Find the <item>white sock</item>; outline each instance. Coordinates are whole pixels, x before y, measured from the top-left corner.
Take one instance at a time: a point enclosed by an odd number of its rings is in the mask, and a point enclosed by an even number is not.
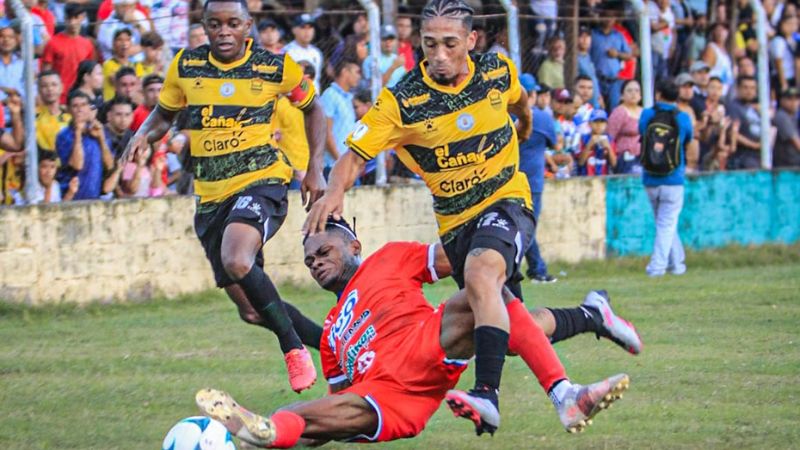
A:
[[[549,395],[551,400],[556,407],[561,404],[568,390],[572,387],[572,383],[567,379],[561,381],[552,388]]]

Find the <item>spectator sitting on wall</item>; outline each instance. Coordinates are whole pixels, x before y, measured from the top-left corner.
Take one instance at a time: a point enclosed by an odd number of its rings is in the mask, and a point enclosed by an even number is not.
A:
[[[320,92],[320,75],[323,68],[323,56],[321,50],[312,44],[315,35],[314,20],[311,14],[305,13],[298,16],[294,19],[292,31],[295,39],[284,47],[284,52],[290,56],[293,60],[298,61],[304,60],[310,62],[315,70],[316,75],[314,82],[317,92]]]
[[[756,108],[757,96],[757,83],[755,77],[740,76],[737,80],[736,98],[727,105],[728,114],[735,121],[739,121],[739,132],[736,139],[736,149],[729,162],[731,169],[756,169],[760,167],[760,141],[761,133],[768,131],[761,129],[760,115]]]
[[[209,44],[209,40],[204,28],[202,24],[197,23],[191,25],[189,29],[189,50],[195,49],[203,45]]]
[[[616,144],[617,164],[613,167],[614,173],[620,174],[641,173],[641,167],[639,163],[640,145],[639,120],[642,112],[641,101],[641,85],[636,79],[624,81],[622,88],[622,101],[612,112],[609,118],[607,131]]]
[[[145,77],[142,82],[143,88],[143,101],[135,110],[133,114],[133,119],[130,125],[130,129],[135,132],[147,118],[157,104],[160,92],[164,82],[163,77],[157,74],[152,74]]]
[[[60,130],[64,127],[68,125],[71,118],[67,112],[65,107],[60,104],[60,100],[62,96],[63,85],[57,72],[50,70],[40,72],[37,85],[40,103],[36,110],[36,117],[35,122],[37,147],[41,150],[54,152],[56,137]]]
[[[380,35],[381,39],[381,50],[377,64],[378,71],[380,72],[382,85],[388,88],[392,88],[405,74],[405,62],[404,57],[397,54],[397,33],[395,29],[392,25],[385,25],[381,27]],[[370,55],[363,61],[362,72],[365,80],[371,80],[371,69],[372,59]]]
[[[690,117],[694,136],[686,146],[685,150],[686,166],[686,171],[690,173],[698,171],[699,157],[699,145],[698,138],[703,130],[703,124],[698,121],[693,109],[691,105],[691,101],[694,96],[694,81],[692,76],[687,73],[681,73],[675,78],[675,82],[678,86],[679,94],[676,104],[679,110],[685,113]]]
[[[102,188],[104,172],[112,170],[114,166],[114,158],[102,125],[94,116],[94,112],[91,108],[89,96],[84,93],[76,90],[71,93],[68,100],[68,107],[73,121],[59,133],[56,140],[56,149],[59,155],[61,166],[57,175],[57,179],[61,186],[62,192],[68,190],[70,181],[76,176],[79,180],[79,186],[73,200],[96,199],[100,198]]]
[[[548,48],[548,56],[539,68],[536,77],[538,81],[545,83],[555,90],[565,86],[564,77],[564,62],[566,47],[563,37],[555,36],[549,41]]]
[[[26,94],[24,87],[24,67],[23,60],[17,52],[19,41],[18,33],[7,18],[0,17],[0,100],[5,99],[9,92],[15,92],[19,94],[24,101]]]
[[[63,201],[71,201],[78,189],[79,185],[79,181],[78,177],[72,178],[68,184],[67,191],[63,194],[63,198],[60,184],[55,179],[59,163],[57,154],[52,151],[40,151],[38,157],[38,169],[39,189],[35,192],[31,198],[26,199],[26,204],[38,204],[59,203]]]
[[[607,133],[608,115],[602,108],[592,111],[590,118],[590,133],[581,135],[581,151],[578,161],[578,175],[589,176],[608,175],[610,172],[609,168],[616,167],[617,163],[615,144],[612,137]]]
[[[591,30],[585,26],[581,26],[579,32],[578,43],[577,47],[578,51],[577,66],[578,76],[584,76],[589,78],[593,85],[592,94],[590,101],[593,108],[600,108],[600,89],[594,64],[589,53],[591,48],[592,38]]]
[[[112,55],[113,42],[117,32],[121,29],[127,29],[131,31],[131,55],[138,54],[141,50],[139,46],[141,34],[151,31],[151,24],[146,15],[137,9],[138,0],[113,0],[114,12],[98,26],[97,40],[104,59],[110,59]]]
[[[115,77],[118,71],[124,67],[133,67],[134,63],[131,60],[131,42],[132,34],[130,30],[126,28],[121,28],[115,34],[113,40],[112,57],[103,62],[103,74],[104,78],[103,91],[103,98],[110,99],[115,95],[114,91],[115,87]],[[134,75],[139,76],[138,72],[134,71]]]
[[[141,44],[144,56],[144,60],[136,64],[137,76],[142,77],[152,74],[157,74],[163,76],[165,72],[164,63],[164,40],[160,35],[154,32],[149,32],[142,35]]]
[[[353,61],[345,60],[337,67],[335,80],[321,95],[320,100],[327,120],[328,130],[326,141],[324,160],[324,173],[326,177],[335,162],[347,149],[345,139],[352,130],[356,122],[356,117],[353,105],[353,95],[352,90],[357,87],[361,79],[361,69],[358,64]]]
[[[618,105],[622,82],[619,75],[624,61],[632,59],[631,49],[622,34],[615,29],[617,18],[611,17],[602,22],[600,28],[593,30],[590,53],[596,70],[599,83],[604,102],[606,108],[611,109]]]
[[[791,87],[780,94],[780,106],[775,115],[773,123],[777,128],[778,132],[774,149],[773,165],[775,168],[788,167],[800,167],[800,134],[798,131],[798,123],[797,119],[800,108],[800,92],[796,87]]]
[[[41,60],[42,71],[54,70],[59,74],[64,86],[71,86],[75,83],[80,61],[96,59],[95,48],[91,40],[80,35],[82,23],[87,17],[83,6],[77,3],[67,3],[65,7],[65,30],[57,34],[46,44]],[[62,104],[66,102],[68,92],[62,88],[62,95],[59,100]]]
[[[260,45],[265,49],[275,54],[282,54],[284,46],[282,41],[283,33],[277,23],[272,18],[266,18],[258,23],[257,29],[259,36]]]
[[[104,80],[103,75],[102,65],[95,61],[91,60],[81,61],[78,68],[77,76],[75,82],[69,90],[70,95],[74,91],[78,90],[87,95],[90,99],[91,106],[96,110],[101,110],[104,103],[102,92]]]

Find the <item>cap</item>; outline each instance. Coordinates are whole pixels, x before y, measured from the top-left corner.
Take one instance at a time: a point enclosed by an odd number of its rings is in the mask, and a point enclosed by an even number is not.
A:
[[[605,110],[597,108],[599,109],[593,109],[590,115],[589,121],[591,122],[600,121],[608,121],[608,115]]]
[[[0,17],[0,30],[12,27],[13,26],[13,22],[7,18],[5,17]]]
[[[780,98],[795,97],[800,97],[800,90],[797,89],[799,88],[794,87],[790,87],[786,89],[782,91],[781,90]]]
[[[279,28],[277,24],[273,19],[270,18],[266,18],[258,22],[257,29],[259,32],[264,30],[267,28]]]
[[[315,21],[311,14],[305,13],[295,17],[293,22],[293,26],[297,27],[307,25],[314,25]]]
[[[527,73],[522,73],[519,77],[519,81],[526,92],[531,92],[536,91],[537,93],[540,88],[535,77],[531,74]]]
[[[694,73],[700,71],[710,71],[710,66],[702,60],[698,60],[693,63],[690,67],[690,73]]]
[[[397,38],[397,33],[395,27],[387,24],[388,25],[383,25],[380,29],[380,38],[383,39]]]
[[[683,86],[686,84],[690,84],[694,85],[695,83],[693,77],[689,74],[684,72],[684,73],[679,74],[675,79],[675,84],[679,87]]]
[[[569,90],[565,88],[556,89],[553,95],[554,100],[558,102],[565,102],[572,101],[573,97]]]

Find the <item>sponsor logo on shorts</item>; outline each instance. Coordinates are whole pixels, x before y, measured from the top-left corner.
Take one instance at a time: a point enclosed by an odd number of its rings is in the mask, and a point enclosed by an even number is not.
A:
[[[490,227],[488,226],[499,228],[509,232],[508,221],[500,217],[498,212],[492,212],[485,215],[481,218],[477,228]]]
[[[349,379],[352,380],[353,376],[354,367],[357,361],[356,357],[357,357],[361,350],[367,348],[369,344],[377,335],[376,331],[373,325],[370,325],[353,345],[347,349],[345,361],[345,372]]]

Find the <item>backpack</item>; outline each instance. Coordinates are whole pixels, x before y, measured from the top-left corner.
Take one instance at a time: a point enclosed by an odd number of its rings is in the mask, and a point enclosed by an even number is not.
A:
[[[677,121],[678,109],[668,110],[656,108],[654,117],[650,120],[642,137],[641,164],[643,169],[651,175],[664,176],[671,174],[681,163],[679,127]]]

